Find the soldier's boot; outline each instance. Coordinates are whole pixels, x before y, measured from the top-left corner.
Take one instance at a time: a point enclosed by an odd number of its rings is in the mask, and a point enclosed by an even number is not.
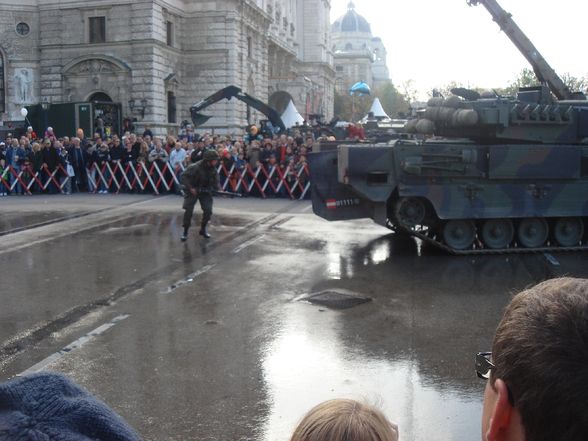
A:
[[[201,228],[199,232],[200,235],[207,239],[211,238],[211,235],[208,233],[207,228],[207,223],[202,223],[201,226]]]
[[[183,233],[181,237],[181,241],[184,242],[187,240],[188,234],[188,228],[184,228],[184,229]]]

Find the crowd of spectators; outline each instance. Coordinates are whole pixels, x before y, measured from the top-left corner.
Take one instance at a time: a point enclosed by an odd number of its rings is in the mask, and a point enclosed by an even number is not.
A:
[[[173,136],[162,137],[154,136],[148,126],[141,135],[127,132],[121,137],[115,134],[106,138],[97,132],[90,138],[86,137],[82,129],[78,129],[75,137],[58,136],[50,126],[40,137],[31,127],[20,137],[8,136],[0,142],[0,196],[40,193],[55,193],[96,192],[102,194],[113,192],[155,191],[152,185],[142,190],[136,186],[122,185],[118,188],[114,184],[113,176],[119,184],[124,182],[121,169],[126,170],[128,182],[134,177],[128,173],[129,165],[144,178],[144,169],[148,172],[156,183],[159,194],[168,190],[161,185],[161,177],[167,182],[174,181],[171,172],[178,177],[182,170],[190,164],[201,160],[204,150],[216,148],[221,159],[220,175],[222,184],[229,180],[225,188],[230,191],[244,191],[244,186],[238,184],[240,177],[249,175],[252,180],[254,176],[262,186],[271,181],[270,192],[272,196],[289,196],[285,185],[279,185],[281,181],[291,187],[296,186],[304,188],[308,180],[307,153],[312,151],[315,140],[314,134],[301,128],[292,130],[289,134],[262,134],[256,126],[250,126],[244,136],[218,135],[206,133],[199,135],[189,125],[177,138]],[[179,186],[175,183],[169,191],[180,192]],[[255,186],[254,194],[260,187]],[[153,168],[155,163],[159,171]]]

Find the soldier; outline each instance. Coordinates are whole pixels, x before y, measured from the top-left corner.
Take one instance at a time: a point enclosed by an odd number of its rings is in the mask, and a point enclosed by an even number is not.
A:
[[[181,176],[181,181],[184,187],[184,199],[183,208],[185,211],[183,221],[184,231],[181,240],[186,241],[191,222],[195,204],[199,200],[203,212],[201,224],[200,235],[207,239],[211,237],[207,231],[206,227],[212,215],[212,210],[213,202],[212,193],[220,188],[219,181],[219,177],[216,168],[219,158],[217,151],[213,150],[207,150],[203,155],[203,159],[187,167]]]

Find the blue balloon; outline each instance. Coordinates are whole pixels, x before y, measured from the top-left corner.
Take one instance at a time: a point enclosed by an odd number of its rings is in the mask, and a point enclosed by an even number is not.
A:
[[[371,91],[367,83],[366,83],[362,81],[355,83],[349,90],[351,96],[355,93],[360,94],[370,95]]]

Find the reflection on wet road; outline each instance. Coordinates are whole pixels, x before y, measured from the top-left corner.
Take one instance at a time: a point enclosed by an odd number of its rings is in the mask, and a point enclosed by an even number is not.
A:
[[[95,218],[64,220],[38,229],[9,234],[0,245],[0,262],[5,285],[14,289],[0,293],[0,377],[4,379],[37,365],[66,373],[117,409],[148,440],[286,440],[302,414],[322,400],[342,396],[363,399],[379,404],[390,418],[399,424],[402,440],[440,439],[449,440],[478,439],[483,385],[473,374],[473,354],[489,348],[494,329],[511,295],[529,284],[560,275],[588,276],[587,255],[575,254],[468,257],[452,257],[391,234],[367,221],[329,224],[308,213],[308,204],[288,201],[218,200],[209,243],[193,235],[185,245],[179,242],[181,219],[176,198],[157,198],[111,217],[107,209]],[[82,204],[57,211],[62,214],[90,210]]]

